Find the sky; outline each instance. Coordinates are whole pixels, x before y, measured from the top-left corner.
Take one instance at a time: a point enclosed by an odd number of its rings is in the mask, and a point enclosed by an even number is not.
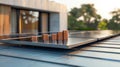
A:
[[[66,5],[68,9],[69,12],[71,9],[71,8],[76,7],[80,7],[80,5],[84,4],[88,4],[89,3],[94,4],[94,6],[97,10],[98,15],[99,14],[104,18],[110,19],[111,17],[111,16],[110,12],[114,10],[118,10],[116,9],[120,8],[120,0],[52,0],[50,1],[55,1]]]

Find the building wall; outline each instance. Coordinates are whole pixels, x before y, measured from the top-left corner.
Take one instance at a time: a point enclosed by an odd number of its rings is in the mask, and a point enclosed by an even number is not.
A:
[[[68,25],[67,27],[68,24],[66,23],[68,22],[67,19],[67,9],[64,9],[65,6],[61,6],[60,9],[60,31],[65,30],[67,30]]]
[[[50,31],[60,31],[68,29],[67,28],[67,10],[66,6],[52,1],[46,0],[0,0],[0,4],[9,5],[13,7],[22,8],[26,8],[39,10],[51,12],[50,15],[51,19],[50,20],[51,24],[50,23],[51,27],[50,25],[51,28]],[[56,25],[56,27],[52,26],[52,25]]]
[[[28,8],[39,9],[49,11],[60,12],[60,9],[57,9],[61,6],[63,6],[63,5],[52,1],[46,0],[0,0],[0,3],[3,4],[15,6],[20,7],[24,7]],[[66,8],[65,6],[64,9]]]
[[[11,8],[8,6],[1,5],[3,6],[1,6],[0,4],[0,35],[5,34],[10,34],[10,27],[11,29],[10,25],[11,27],[10,22],[10,16]]]

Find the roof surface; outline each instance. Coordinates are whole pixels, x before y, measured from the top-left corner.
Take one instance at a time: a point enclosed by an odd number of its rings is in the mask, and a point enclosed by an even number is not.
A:
[[[113,38],[105,41],[94,44],[84,47],[80,47],[74,48],[70,50],[61,49],[47,48],[38,47],[24,46],[17,46],[6,44],[1,44],[0,47],[0,66],[3,67],[81,67],[79,66],[86,67],[120,67],[120,36]]]

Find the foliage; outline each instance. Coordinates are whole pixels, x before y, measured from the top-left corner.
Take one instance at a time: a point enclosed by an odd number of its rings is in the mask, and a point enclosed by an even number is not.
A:
[[[108,29],[113,30],[120,30],[120,23],[117,23],[113,21],[115,20],[110,20],[108,24]]]
[[[71,31],[72,29],[79,30],[77,29],[82,30],[90,30],[88,29],[93,30],[97,29],[97,26],[100,21],[101,17],[101,16],[96,13],[96,9],[95,9],[93,4],[84,4],[80,7],[82,8],[74,8],[69,12],[68,23],[68,27]],[[83,19],[80,19],[81,18]]]
[[[107,26],[107,21],[106,20],[102,20],[98,25],[98,29],[100,30],[104,30],[108,29]]]
[[[109,21],[108,25],[108,29],[115,30],[120,30],[120,9],[116,10],[115,10],[111,12],[112,16],[112,17]]]
[[[76,18],[80,17],[79,16],[79,8],[75,8],[77,7],[74,8],[69,12],[71,16],[75,17]]]
[[[69,12],[68,19],[68,26],[69,30],[98,30],[96,29],[104,30],[108,29],[115,30],[120,30],[120,9],[112,11],[111,14],[112,14],[112,18],[109,20],[105,19],[101,20],[102,16],[101,18],[101,15],[97,14],[97,12],[95,11],[97,11],[94,6],[94,4],[84,4],[79,8],[74,8]]]
[[[96,13],[96,9],[95,9],[93,4],[84,4],[80,7],[82,8],[74,8],[69,12],[70,14],[71,15],[75,17],[75,18],[79,18],[83,17],[84,18],[79,20],[83,20],[85,23],[89,23],[95,20],[96,19],[101,19],[101,16]]]
[[[116,10],[111,12],[112,16],[112,19],[110,19],[116,23],[120,23],[120,9]]]
[[[68,15],[68,29],[71,30],[81,30],[87,27],[85,25],[82,21],[77,21],[76,18],[70,15],[69,17]]]

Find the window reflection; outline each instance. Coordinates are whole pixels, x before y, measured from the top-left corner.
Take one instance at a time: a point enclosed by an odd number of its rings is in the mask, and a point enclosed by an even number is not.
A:
[[[37,33],[38,31],[38,24],[39,12],[35,11],[32,11],[20,10],[20,19],[21,29],[21,33]]]

